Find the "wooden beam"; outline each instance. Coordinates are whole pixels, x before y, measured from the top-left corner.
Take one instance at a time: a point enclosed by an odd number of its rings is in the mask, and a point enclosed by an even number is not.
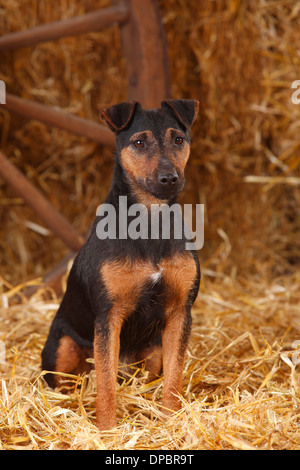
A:
[[[106,127],[89,120],[40,104],[33,101],[24,99],[7,93],[6,98],[6,104],[2,106],[8,110],[28,117],[32,119],[36,119],[52,126],[64,129],[77,135],[84,136],[99,143],[113,147],[115,146],[115,138],[113,133]]]
[[[127,21],[129,12],[128,8],[125,4],[121,3],[109,8],[98,10],[76,17],[44,24],[25,30],[4,35],[0,39],[0,51],[9,51],[18,48],[33,45],[42,42],[54,40],[73,35],[94,31],[98,31],[114,24],[122,24]]]
[[[65,274],[69,264],[75,257],[77,253],[70,251],[62,260],[43,276],[42,281],[43,287],[48,287],[54,290],[55,294],[59,296],[63,295],[62,284],[62,278]],[[27,286],[23,292],[23,293],[28,299],[38,290],[42,283],[38,283],[35,285],[31,284],[28,288]]]
[[[159,107],[161,102],[170,96],[170,79],[166,41],[163,27],[157,2],[156,0],[127,0],[130,10],[129,20],[120,26],[121,36],[124,54],[126,59],[128,86],[128,100],[136,100],[140,102],[144,108],[149,109]],[[112,0],[114,5],[120,5],[122,0]]]
[[[34,187],[28,180],[8,159],[0,150],[0,175],[14,190],[37,214],[44,223],[57,234],[58,237],[72,250],[77,251],[82,247],[84,240],[63,215],[59,213],[55,207],[43,196],[41,192]]]

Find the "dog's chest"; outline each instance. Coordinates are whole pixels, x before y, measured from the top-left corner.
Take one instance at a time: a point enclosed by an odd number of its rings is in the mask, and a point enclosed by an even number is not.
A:
[[[173,300],[181,303],[186,301],[188,295],[194,284],[197,274],[197,269],[195,261],[190,251],[176,254],[171,257],[163,258],[155,265],[152,261],[142,260],[132,260],[127,257],[120,259],[105,262],[101,267],[100,274],[105,289],[111,301],[115,304],[125,305],[130,309],[134,309],[141,295],[151,288],[162,284],[164,292]]]

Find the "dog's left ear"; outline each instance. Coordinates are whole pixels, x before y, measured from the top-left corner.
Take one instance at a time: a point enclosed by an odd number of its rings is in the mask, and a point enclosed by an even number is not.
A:
[[[185,99],[177,100],[173,99],[169,99],[162,102],[161,105],[163,109],[171,109],[174,114],[179,121],[180,121],[189,131],[197,116],[199,109],[199,101],[195,100],[189,100]]]
[[[113,132],[118,133],[127,128],[130,124],[134,115],[136,109],[139,104],[136,100],[132,102],[123,102],[119,104],[106,108],[100,111],[100,117],[110,128]]]

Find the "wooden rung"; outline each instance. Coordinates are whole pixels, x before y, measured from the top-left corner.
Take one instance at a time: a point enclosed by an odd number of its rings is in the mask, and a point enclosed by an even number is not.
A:
[[[64,20],[57,21],[37,26],[20,32],[10,33],[0,37],[0,51],[9,51],[21,47],[30,46],[42,42],[54,40],[73,35],[84,33],[91,31],[98,31],[116,23],[119,24],[126,22],[129,16],[129,8],[124,4],[119,4],[112,7],[94,11],[77,17]]]
[[[84,243],[84,239],[78,233],[63,215],[59,213],[53,205],[44,197],[40,191],[33,186],[30,182],[8,159],[0,150],[0,175],[14,190],[17,194],[21,196],[24,200],[37,214],[44,223],[59,236],[59,237],[71,250],[78,251]]]
[[[42,280],[43,288],[48,287],[52,289],[57,294],[55,295],[61,296],[63,293],[62,279],[66,272],[69,264],[76,256],[76,252],[71,251],[55,266],[43,276]],[[23,294],[29,299],[41,286],[41,284],[38,280],[37,284],[30,283],[30,285],[24,289]]]
[[[103,125],[98,124],[90,120],[43,105],[30,100],[26,100],[11,94],[7,93],[6,98],[6,104],[2,106],[8,110],[26,116],[30,118],[39,120],[52,126],[64,129],[77,135],[83,136],[107,146],[115,147],[115,138],[113,132]]]

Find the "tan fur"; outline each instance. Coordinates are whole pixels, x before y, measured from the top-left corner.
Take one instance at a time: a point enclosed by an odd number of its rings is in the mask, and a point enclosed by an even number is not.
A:
[[[197,270],[195,261],[191,253],[187,251],[181,254],[176,254],[169,258],[165,258],[159,263],[159,267],[163,269],[163,278],[168,290],[167,296],[168,300],[166,311],[167,316],[173,313],[180,306],[186,304],[187,298],[190,291],[196,278]]]
[[[182,378],[184,359],[184,355],[181,350],[182,340],[182,335],[184,330],[185,312],[186,304],[189,293],[196,279],[197,271],[194,258],[190,252],[186,252],[182,254],[177,254],[172,257],[164,259],[159,265],[164,269],[163,278],[167,288],[166,321],[166,325],[162,335],[163,355],[164,383],[162,402],[166,412],[179,410],[180,402],[176,395],[181,393],[182,389]]]
[[[154,204],[160,204],[167,203],[167,200],[165,200],[159,199],[149,193],[146,189],[142,188],[137,183],[133,182],[132,185],[137,201],[139,204],[143,204],[148,210],[151,209],[151,205]]]
[[[147,153],[146,149],[142,149],[136,148],[132,145],[125,148],[121,151],[121,162],[127,174],[131,176],[133,182],[136,181],[141,180],[145,182],[146,177],[150,177],[155,174],[156,169],[158,165],[159,155],[159,150],[158,143],[154,137],[151,131],[145,131],[143,132],[134,134],[130,140],[133,144],[135,140],[144,140],[146,139],[147,147],[151,146],[152,149],[157,149],[156,153],[151,158],[147,158],[148,153]]]
[[[66,335],[61,338],[59,344],[56,354],[57,355],[56,362],[56,371],[60,372],[73,374],[75,375],[89,372],[91,368],[90,364],[86,362],[86,358],[94,356],[92,350],[80,348],[74,340],[70,337]],[[55,376],[56,386],[60,386],[64,380],[59,376]]]
[[[166,132],[164,138],[164,145],[166,149],[166,154],[168,158],[174,165],[179,175],[183,176],[185,167],[187,163],[190,153],[190,147],[189,143],[183,140],[183,144],[174,147],[173,140],[175,135],[184,138],[185,135],[177,129],[169,128]],[[168,147],[171,149],[168,151]]]
[[[116,260],[105,262],[101,268],[100,273],[106,288],[111,299],[118,303],[122,303],[122,308],[128,310],[133,310],[142,288],[144,284],[157,269],[151,262],[139,260],[140,261],[133,261],[128,258],[124,258],[121,260]]]
[[[95,332],[94,349],[94,355],[96,375],[97,396],[96,399],[96,415],[97,425],[100,430],[109,429],[116,425],[116,384],[118,365],[120,342],[119,338],[121,329],[121,321],[118,326],[115,320],[113,327],[110,323],[109,328],[110,333],[107,347],[103,348],[101,341],[101,337]]]
[[[179,310],[177,314],[176,314],[168,320],[162,338],[162,353],[163,359],[164,381],[162,404],[166,413],[177,411],[180,407],[180,400],[176,395],[181,394],[182,390],[182,380],[184,360],[184,355],[180,352],[181,344],[181,340],[183,328],[184,316],[184,312]]]

